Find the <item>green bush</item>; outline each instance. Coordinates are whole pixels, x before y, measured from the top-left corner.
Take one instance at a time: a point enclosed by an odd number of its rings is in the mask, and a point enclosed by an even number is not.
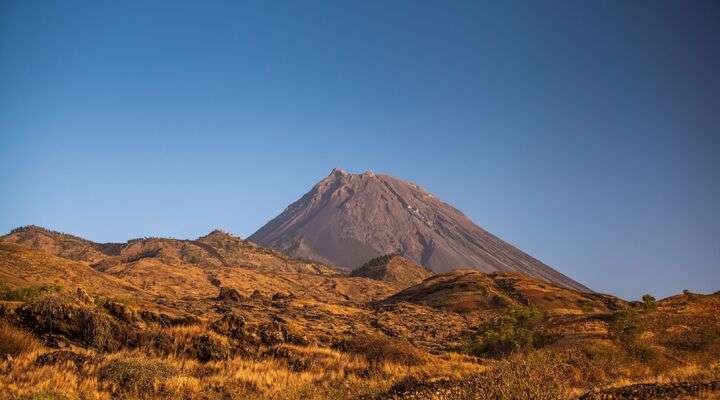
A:
[[[508,292],[512,292],[516,290],[512,281],[508,279],[500,279],[495,282],[497,282],[497,286],[502,290]]]
[[[630,341],[636,340],[640,332],[640,328],[637,319],[637,313],[632,310],[620,310],[614,314],[609,326],[609,330],[612,337],[622,344]]]
[[[628,354],[643,362],[650,362],[656,360],[658,355],[654,349],[648,344],[639,341],[639,336],[642,330],[637,317],[637,311],[633,310],[622,310],[615,313],[610,323],[609,328],[610,333],[613,338],[624,347]]]
[[[649,310],[654,309],[657,307],[656,300],[653,296],[649,294],[646,294],[642,296],[643,305],[646,310]]]
[[[546,331],[542,326],[544,315],[541,311],[533,308],[518,307],[513,309],[481,327],[480,332],[465,350],[472,355],[478,356],[501,357],[517,351],[525,351],[539,348],[556,341],[556,336]]]
[[[12,289],[4,282],[0,281],[0,300],[5,301],[29,301],[43,296],[49,294],[59,292],[62,290],[62,286],[49,284],[45,285],[37,285]]]

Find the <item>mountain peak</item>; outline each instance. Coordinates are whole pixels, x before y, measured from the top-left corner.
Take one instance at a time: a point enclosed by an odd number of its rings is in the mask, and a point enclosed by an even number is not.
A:
[[[53,233],[58,233],[60,232],[55,232],[43,227],[30,224],[32,225],[27,225],[18,227],[11,230],[10,234],[25,232],[32,232]]]
[[[337,177],[349,175],[346,171],[340,168],[336,167],[332,169],[330,173],[330,176],[335,176]]]
[[[35,238],[42,235],[47,236],[62,238],[70,240],[80,241],[85,242],[90,242],[87,240],[74,235],[62,232],[52,230],[41,226],[33,225],[28,225],[24,226],[18,227],[10,231],[11,232],[3,237],[10,237],[17,236],[15,237]]]
[[[328,177],[362,177],[360,178],[374,177],[375,174],[371,169],[361,173],[352,173],[337,167],[332,169]]]
[[[386,175],[376,175],[370,171],[360,174],[351,174],[335,167],[330,175],[336,179],[324,180],[297,201],[288,206],[285,211],[250,236],[248,240],[263,246],[275,248],[293,255],[350,268],[360,267],[369,259],[390,253],[399,252],[415,263],[426,266],[437,272],[445,272],[460,267],[470,267],[488,273],[499,271],[516,271],[573,289],[590,291],[585,287],[474,224],[461,212],[431,195],[415,184]]]
[[[242,239],[240,238],[220,229],[214,229],[206,235],[204,236],[199,237],[198,239],[209,238],[225,238]]]

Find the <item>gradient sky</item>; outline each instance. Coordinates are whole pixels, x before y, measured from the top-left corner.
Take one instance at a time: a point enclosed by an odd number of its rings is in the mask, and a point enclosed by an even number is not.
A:
[[[596,290],[633,298],[647,292],[663,297],[688,288],[702,293],[720,290],[720,3],[712,1],[389,2],[354,2],[80,1],[1,1],[0,7],[0,232],[33,223],[99,241],[119,241],[150,235],[194,238],[217,227],[247,237],[337,166],[353,172],[372,170],[412,181],[457,207],[483,227]]]

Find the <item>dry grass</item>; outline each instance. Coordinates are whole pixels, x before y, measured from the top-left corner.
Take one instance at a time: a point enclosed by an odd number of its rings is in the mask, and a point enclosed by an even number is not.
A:
[[[98,377],[108,384],[108,389],[116,396],[122,397],[129,396],[133,396],[141,398],[151,397],[159,389],[162,384],[170,378],[176,377],[179,372],[177,367],[169,361],[138,356],[134,357],[117,359],[104,365],[99,372]]]
[[[52,400],[167,399],[229,400],[369,399],[404,398],[409,391],[417,399],[567,399],[592,390],[642,383],[703,382],[720,379],[720,333],[720,296],[680,295],[641,308],[607,296],[578,293],[513,274],[485,275],[474,270],[435,276],[387,301],[379,301],[395,291],[389,284],[357,277],[348,278],[331,271],[312,272],[318,265],[287,259],[218,234],[201,243],[169,240],[132,241],[142,258],[103,258],[109,262],[98,271],[87,261],[72,261],[37,250],[0,243],[0,272],[6,280],[3,297],[22,301],[0,302],[0,399]],[[243,296],[238,302],[217,299],[217,285],[234,288]],[[474,339],[482,358],[447,351],[471,345]],[[83,243],[79,248],[51,247],[47,250],[83,256]],[[37,287],[61,283],[68,291],[48,294]],[[228,266],[204,254],[212,242]],[[512,311],[526,302],[542,312],[520,313]],[[291,298],[273,302],[273,293],[293,293]],[[75,289],[83,288],[88,294],[79,297]],[[61,352],[47,348],[62,345]],[[37,338],[20,328],[31,330]]]
[[[151,329],[144,332],[141,336],[139,347],[144,353],[152,355],[169,355],[177,357],[189,357],[204,361],[226,359],[230,353],[230,345],[227,337],[219,335],[200,326],[193,325],[176,327]]]
[[[9,389],[0,395],[0,399],[12,399],[23,396],[37,397],[61,394],[69,398],[96,399],[125,398],[158,399],[349,399],[385,393],[393,384],[409,377],[430,380],[440,377],[457,380],[482,371],[483,367],[461,356],[429,357],[427,362],[413,366],[387,362],[369,362],[364,357],[324,348],[283,345],[280,350],[259,359],[234,358],[204,363],[190,359],[173,357],[151,357],[138,352],[121,352],[89,359],[82,368],[75,368],[68,363],[53,365],[39,365],[34,361],[41,353],[37,351],[24,353],[14,360],[0,362],[0,386]]]
[[[528,356],[515,357],[502,362],[476,382],[472,391],[472,398],[480,400],[553,400],[569,398],[572,392],[568,381],[567,366],[557,357],[543,353],[538,353]]]
[[[21,354],[35,351],[41,346],[37,339],[31,334],[23,330],[13,327],[6,323],[0,320],[0,357],[9,356],[15,357]]]

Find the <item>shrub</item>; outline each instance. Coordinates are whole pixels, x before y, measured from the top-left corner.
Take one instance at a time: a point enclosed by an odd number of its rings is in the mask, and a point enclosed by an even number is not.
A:
[[[384,362],[391,362],[404,365],[418,365],[424,363],[424,355],[422,351],[406,341],[377,334],[361,335],[344,342],[338,346],[340,350],[351,353],[363,355],[368,361],[377,363]]]
[[[649,310],[654,309],[657,307],[656,300],[653,296],[649,294],[646,294],[642,296],[643,305],[646,310]]]
[[[15,328],[4,322],[0,326],[0,356],[15,356],[32,351],[39,348],[40,344],[36,338],[29,333],[23,330]]]
[[[640,328],[638,324],[636,311],[630,310],[621,310],[614,314],[609,325],[609,330],[612,337],[622,344],[636,340],[640,332]]]
[[[521,292],[516,289],[514,281],[508,278],[504,278],[496,280],[496,286],[501,290],[507,295],[526,306],[529,305],[529,301],[525,295]]]
[[[556,337],[542,329],[542,322],[545,316],[538,309],[520,307],[512,309],[508,312],[481,326],[480,332],[464,351],[476,356],[501,357],[516,351],[525,351],[539,348],[554,342]]]
[[[647,363],[657,359],[657,352],[648,344],[644,343],[639,340],[641,329],[637,317],[637,312],[633,310],[622,310],[615,313],[610,323],[609,328],[610,333],[613,338],[624,347],[627,353],[641,361]]]
[[[514,285],[512,281],[508,279],[500,279],[495,282],[497,282],[497,286],[504,291],[509,292],[511,292],[515,290],[515,289]]]

